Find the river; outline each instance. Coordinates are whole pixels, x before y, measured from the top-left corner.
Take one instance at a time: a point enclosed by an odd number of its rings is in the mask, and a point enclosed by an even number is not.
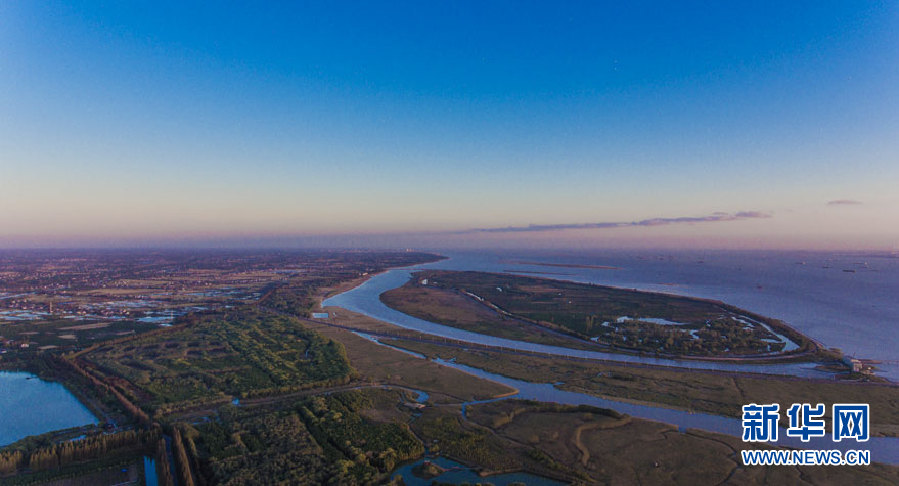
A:
[[[411,267],[393,269],[374,276],[356,288],[323,301],[323,306],[337,306],[406,328],[413,329],[436,336],[506,348],[580,357],[644,363],[657,365],[735,371],[748,371],[814,377],[826,376],[813,368],[814,364],[785,364],[751,365],[683,360],[674,360],[578,350],[528,343],[482,335],[415,318],[389,308],[380,301],[379,294],[404,284],[413,272],[421,268],[492,271],[515,271],[544,275],[551,268],[556,275],[550,276],[569,280],[609,284],[613,282],[593,280],[577,270],[615,272],[608,269],[548,267],[528,264],[495,254],[462,254],[443,261]],[[590,395],[561,390],[552,385],[524,382],[452,362],[440,362],[446,365],[519,389],[518,398],[577,405],[584,404],[614,409],[633,416],[677,425],[680,429],[693,428],[740,437],[743,425],[739,419],[604,399]],[[834,442],[827,437],[804,443],[789,437],[781,430],[777,444],[805,448],[837,449],[862,448],[871,450],[872,460],[899,465],[899,438],[872,438],[864,444]],[[671,292],[667,284],[640,284],[630,282],[629,288]],[[676,292],[689,295],[685,284]],[[719,298],[719,296],[697,293],[698,297]],[[758,307],[746,306],[747,310],[758,312]]]
[[[583,358],[711,370],[750,372],[791,375],[814,378],[827,378],[832,374],[815,369],[816,363],[749,364],[695,360],[668,359],[599,351],[582,350],[520,341],[484,335],[416,318],[390,308],[380,301],[379,294],[406,284],[414,271],[422,268],[459,269],[472,269],[451,260],[410,267],[393,269],[374,276],[356,288],[325,300],[322,306],[337,306],[406,328],[416,330],[430,335],[509,349]],[[487,271],[496,270],[488,267]]]

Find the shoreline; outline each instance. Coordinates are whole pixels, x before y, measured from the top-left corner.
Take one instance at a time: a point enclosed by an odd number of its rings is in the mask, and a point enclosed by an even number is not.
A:
[[[562,282],[618,291],[631,292],[642,295],[657,295],[690,300],[717,306],[727,311],[753,319],[780,332],[797,346],[796,350],[767,355],[727,356],[699,356],[662,353],[655,353],[633,349],[609,346],[595,351],[632,356],[650,358],[743,364],[813,363],[818,364],[834,364],[840,361],[837,357],[830,363],[803,358],[814,357],[816,354],[829,351],[816,340],[803,334],[794,328],[779,320],[758,314],[718,300],[686,295],[657,292],[600,284],[537,276],[523,277],[550,282]],[[417,271],[477,272],[492,275],[510,276],[520,278],[522,277],[514,274],[488,271],[471,270],[421,269]],[[410,317],[427,321],[427,319],[404,312],[387,304],[379,295],[379,300],[390,309]],[[536,326],[545,327],[540,323],[497,308],[502,313],[531,323]],[[397,287],[388,291],[399,289],[414,281],[416,272],[411,272],[409,280]],[[462,328],[434,322],[442,325],[478,334],[482,333]],[[489,337],[502,337],[481,334]],[[519,342],[530,343],[528,340]],[[796,336],[802,338],[797,341]]]

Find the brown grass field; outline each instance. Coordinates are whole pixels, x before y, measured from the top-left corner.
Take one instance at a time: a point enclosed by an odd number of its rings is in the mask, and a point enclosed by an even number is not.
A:
[[[578,349],[596,350],[597,346],[574,337],[554,332],[545,327],[517,319],[507,318],[470,298],[453,291],[429,287],[413,286],[403,286],[382,294],[381,298],[384,303],[393,308],[422,319],[482,334],[510,339]]]
[[[351,332],[333,327],[306,322],[307,326],[326,337],[342,343],[351,364],[362,376],[362,381],[367,380],[423,390],[431,394],[433,400],[439,400],[441,396],[454,402],[483,399],[508,394],[514,390],[503,385],[478,378],[472,375],[425,360],[413,356],[372,342]],[[337,318],[341,324],[376,329],[396,328],[388,324],[341,309],[327,308],[332,314],[337,313]]]
[[[899,388],[893,385],[839,381],[816,381],[786,377],[718,373],[630,366],[498,353],[476,350],[468,350],[431,344],[394,340],[391,344],[424,354],[430,357],[455,358],[457,362],[525,381],[544,383],[562,382],[561,389],[579,392],[619,400],[662,405],[686,410],[738,417],[743,403],[780,403],[783,409],[794,403],[869,403],[872,411],[871,428],[874,435],[899,436]]]

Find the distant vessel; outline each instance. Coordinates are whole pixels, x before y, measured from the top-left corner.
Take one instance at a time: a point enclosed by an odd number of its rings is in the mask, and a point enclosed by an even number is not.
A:
[[[843,272],[851,273],[855,273],[857,271],[853,269],[843,269]]]

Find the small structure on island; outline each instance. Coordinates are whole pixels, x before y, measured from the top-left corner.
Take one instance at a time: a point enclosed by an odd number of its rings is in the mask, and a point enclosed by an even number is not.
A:
[[[842,361],[849,368],[851,372],[855,372],[859,373],[864,371],[863,363],[859,360],[850,356],[843,356]]]

